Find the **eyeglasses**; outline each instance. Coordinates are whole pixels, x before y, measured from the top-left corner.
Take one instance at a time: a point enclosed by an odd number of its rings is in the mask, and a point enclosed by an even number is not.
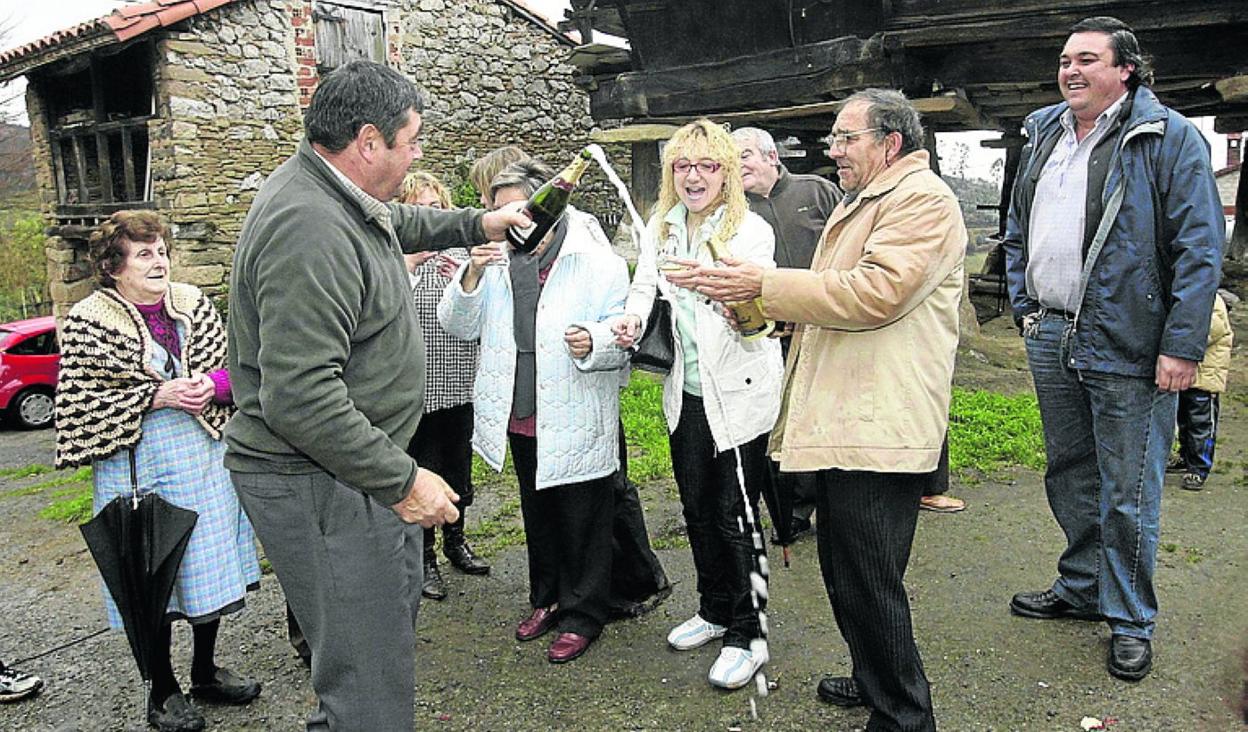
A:
[[[882,128],[877,127],[873,128],[867,128],[851,131],[833,132],[823,139],[831,148],[845,150],[850,142],[861,136],[866,134],[880,131]]]
[[[675,161],[672,165],[672,169],[675,174],[680,175],[687,174],[692,168],[696,167],[699,173],[703,175],[708,175],[713,174],[720,170],[722,166],[720,163],[707,160],[702,160],[694,163],[684,159]]]

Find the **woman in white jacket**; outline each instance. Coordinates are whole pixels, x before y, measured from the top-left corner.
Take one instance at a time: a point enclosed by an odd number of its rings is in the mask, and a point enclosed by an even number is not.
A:
[[[743,532],[737,519],[745,520],[745,501],[737,476],[737,460],[741,462],[751,509],[757,515],[758,496],[767,477],[766,441],[778,415],[783,371],[779,342],[774,339],[744,340],[710,301],[695,292],[675,287],[658,275],[655,249],[643,247],[625,316],[615,327],[626,346],[649,316],[656,293],[671,303],[676,358],[664,384],[664,410],[670,433],[672,461],[697,574],[699,612],[670,631],[667,642],[677,650],[690,650],[722,636],[723,647],[707,678],[713,685],[731,689],[743,687],[766,660],[765,652],[751,652],[751,641],[762,636],[758,611],[752,606],[750,578],[755,553],[748,527]],[[749,210],[744,193],[738,149],[724,128],[703,119],[680,128],[664,149],[660,198],[648,227],[660,257],[677,264],[712,263],[707,241],[718,236],[734,257],[774,268],[774,235],[769,224]]]
[[[546,653],[553,664],[579,658],[601,631],[608,614],[612,559],[613,479],[618,468],[619,372],[628,362],[607,324],[622,315],[628,291],[627,265],[611,249],[598,221],[572,207],[532,254],[506,253],[498,243],[477,246],[446,289],[437,311],[445,331],[459,338],[480,341],[480,364],[474,388],[475,419],[472,446],[489,465],[501,471],[509,443],[518,479],[529,560],[531,614],[516,629],[517,640],[534,640],[556,626],[559,632]],[[553,174],[542,163],[531,160],[507,166],[493,181],[490,194],[495,207],[525,200]]]

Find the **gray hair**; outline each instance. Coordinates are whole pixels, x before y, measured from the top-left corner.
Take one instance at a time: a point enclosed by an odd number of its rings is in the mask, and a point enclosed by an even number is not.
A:
[[[845,106],[854,102],[863,102],[867,104],[867,122],[870,127],[877,128],[875,133],[876,139],[882,139],[892,132],[900,133],[902,143],[899,154],[903,156],[920,149],[924,148],[924,134],[919,113],[910,100],[900,91],[877,88],[869,88],[855,93],[846,99]]]
[[[365,124],[372,124],[379,130],[387,146],[393,148],[398,131],[408,124],[409,112],[422,113],[425,105],[424,94],[416,84],[398,72],[375,62],[358,60],[347,63],[325,76],[314,93],[304,117],[304,127],[308,141],[323,146],[332,152],[340,152],[354,139]]]
[[[527,197],[531,196],[547,181],[554,177],[554,172],[543,162],[535,157],[511,164],[501,170],[493,179],[490,184],[490,197],[494,198],[499,190],[506,188],[517,188]]]
[[[1133,91],[1142,84],[1146,85],[1153,83],[1153,71],[1150,57],[1143,53],[1137,39],[1132,30],[1125,22],[1110,16],[1097,16],[1084,19],[1070,28],[1072,34],[1090,32],[1102,33],[1109,36],[1114,53],[1114,61],[1112,65],[1118,67],[1130,64],[1133,68],[1125,84]]]
[[[757,145],[759,152],[766,156],[770,153],[779,153],[776,144],[771,134],[761,128],[753,127],[742,127],[732,131],[732,137],[739,144],[744,143],[753,142]]]

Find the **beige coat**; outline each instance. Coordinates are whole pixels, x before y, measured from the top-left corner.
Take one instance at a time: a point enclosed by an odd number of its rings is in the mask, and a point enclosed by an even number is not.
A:
[[[1196,379],[1193,388],[1213,393],[1220,393],[1225,391],[1227,387],[1233,340],[1233,333],[1231,329],[1227,307],[1221,296],[1217,295],[1214,300],[1211,323],[1205,356],[1199,365]]]
[[[963,262],[967,239],[958,201],[946,184],[930,170],[927,151],[911,152],[883,172],[852,202],[839,204],[826,225],[810,270],[775,269],[764,273],[762,300],[767,317],[799,323],[786,366],[784,404],[769,447],[785,471],[812,471],[832,468],[878,472],[922,473],[935,470],[946,431],[958,334],[958,309],[963,283]]]

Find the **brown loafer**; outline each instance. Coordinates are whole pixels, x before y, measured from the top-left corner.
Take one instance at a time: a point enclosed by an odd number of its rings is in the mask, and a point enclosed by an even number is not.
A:
[[[961,499],[941,494],[930,496],[924,496],[920,498],[920,508],[926,510],[942,513],[955,513],[965,510],[967,504]]]
[[[533,640],[547,633],[554,625],[556,613],[552,608],[536,608],[531,615],[517,626],[515,634],[516,639],[520,641],[528,641]]]
[[[548,658],[551,663],[565,663],[582,656],[591,644],[593,639],[570,632],[559,633],[548,649]]]

